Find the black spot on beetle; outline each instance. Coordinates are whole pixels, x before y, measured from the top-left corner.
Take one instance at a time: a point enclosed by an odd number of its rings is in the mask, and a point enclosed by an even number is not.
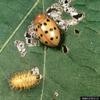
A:
[[[49,44],[47,43],[49,42],[45,41],[46,44]]]
[[[40,34],[41,37],[43,37],[43,34]]]
[[[42,24],[39,25],[42,26]]]
[[[35,30],[36,31],[38,31],[37,27]]]
[[[52,36],[50,39],[51,40],[53,40]]]
[[[53,31],[53,28],[50,28],[50,31]]]
[[[48,24],[44,22],[45,27],[46,25]]]
[[[56,27],[54,27],[54,30],[56,30]]]
[[[45,31],[46,35],[48,32],[49,31]]]
[[[50,22],[49,18],[48,20],[47,18],[47,22]]]
[[[58,36],[56,36],[56,39],[58,39]]]

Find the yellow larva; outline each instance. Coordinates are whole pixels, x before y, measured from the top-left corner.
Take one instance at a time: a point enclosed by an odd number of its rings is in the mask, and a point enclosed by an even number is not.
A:
[[[9,82],[12,88],[19,89],[28,89],[33,87],[39,84],[41,79],[42,79],[42,75],[40,74],[39,73],[39,69],[37,72],[37,68],[32,69],[31,71],[25,72],[19,72],[14,75],[14,77],[13,75],[9,81],[11,82]],[[35,69],[36,69],[36,70],[35,71]]]

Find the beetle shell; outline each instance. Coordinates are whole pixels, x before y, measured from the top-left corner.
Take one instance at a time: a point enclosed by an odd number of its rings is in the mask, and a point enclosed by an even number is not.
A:
[[[27,71],[29,72],[21,72],[17,73],[12,77],[11,78],[9,81],[10,81],[10,84],[12,88],[19,89],[27,89],[35,86],[38,85],[41,79],[41,76],[39,75],[34,75],[30,72],[32,71]]]
[[[34,22],[35,23],[35,27],[34,32],[35,30],[36,34],[41,42],[46,45],[51,47],[55,47],[58,46],[58,45],[60,41],[60,36],[61,34],[59,29],[55,22],[48,16],[44,14],[39,14],[36,18]]]

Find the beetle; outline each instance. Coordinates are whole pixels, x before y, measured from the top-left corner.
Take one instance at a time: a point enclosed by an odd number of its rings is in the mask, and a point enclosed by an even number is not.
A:
[[[60,41],[61,34],[60,30],[56,24],[54,20],[53,20],[48,16],[46,14],[40,13],[42,14],[37,15],[34,21],[34,25],[35,25],[34,31],[35,31],[38,38],[42,43],[46,45],[51,47],[55,47],[58,46],[58,45]]]

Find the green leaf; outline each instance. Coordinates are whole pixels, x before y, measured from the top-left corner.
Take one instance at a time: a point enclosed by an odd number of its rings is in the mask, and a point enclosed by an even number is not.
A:
[[[12,100],[16,99],[17,100],[52,100],[53,95],[55,91],[58,91],[59,95],[56,100],[80,100],[81,95],[82,96],[99,96],[100,94],[100,88],[99,90],[100,84],[100,0],[77,0],[72,3],[72,4],[76,9],[85,13],[85,18],[78,25],[70,27],[69,28],[67,32],[63,31],[65,35],[65,40],[64,44],[68,46],[69,50],[69,52],[65,54],[63,53],[59,50],[55,48],[47,48],[39,47],[27,48],[28,52],[26,56],[24,58],[20,57],[20,55],[13,43],[16,39],[20,40],[24,40],[24,38],[23,33],[26,31],[27,27],[37,14],[43,11],[43,7],[45,9],[58,0],[44,0],[44,7],[42,0],[39,0],[39,2],[35,0],[1,0],[0,3],[0,58],[0,100]],[[44,78],[41,82],[40,85],[34,88],[27,90],[19,91],[15,90],[11,90],[9,86],[8,81],[11,75],[16,72],[26,70],[30,70],[34,65],[39,67],[41,73],[43,74]],[[74,33],[75,29],[79,30],[79,34]]]

